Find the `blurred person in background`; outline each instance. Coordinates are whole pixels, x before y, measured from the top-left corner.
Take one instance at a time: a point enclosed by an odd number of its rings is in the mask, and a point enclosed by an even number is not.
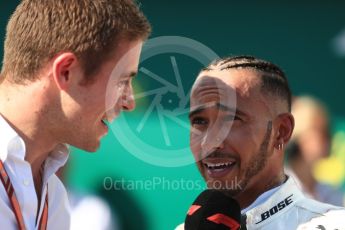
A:
[[[314,98],[309,96],[302,96],[294,98],[292,105],[292,113],[295,119],[295,129],[293,133],[292,138],[287,148],[286,160],[287,166],[286,170],[288,174],[295,178],[305,193],[314,199],[324,202],[340,206],[344,206],[344,196],[342,192],[331,186],[317,181],[314,175],[314,170],[316,165],[320,160],[328,157],[330,153],[331,140],[329,115],[325,106],[321,102]]]
[[[141,205],[130,191],[126,190],[126,184],[122,182],[122,178],[117,175],[110,176],[106,175],[95,180],[93,184],[94,188],[92,191],[79,188],[68,181],[68,177],[73,171],[73,163],[69,163],[60,168],[56,174],[59,178],[66,186],[70,203],[71,221],[70,230],[77,230],[81,229],[86,230],[138,230],[136,229],[146,230],[150,229],[146,214]],[[110,187],[105,184],[106,178],[113,178],[114,185]],[[136,221],[132,221],[134,216]]]
[[[70,208],[70,222],[71,222],[69,230],[77,230],[81,229],[86,230],[91,230],[95,229],[100,230],[116,230],[120,229],[118,226],[116,217],[113,214],[109,204],[100,196],[96,194],[90,192],[86,192],[76,189],[72,186],[68,184],[68,176],[71,172],[73,167],[68,163],[67,163],[56,172],[56,176],[61,180],[66,187],[67,192],[69,200]]]

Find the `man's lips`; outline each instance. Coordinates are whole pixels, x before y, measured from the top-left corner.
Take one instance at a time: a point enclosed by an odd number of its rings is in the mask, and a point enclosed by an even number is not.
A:
[[[113,112],[113,113],[107,116],[104,116],[101,120],[101,121],[105,126],[109,126],[117,117],[118,115],[118,113]]]
[[[101,120],[101,124],[104,128],[107,133],[108,131],[108,122],[105,120]]]
[[[226,163],[204,163],[204,165],[205,165],[207,169],[212,170],[222,169],[231,167],[232,166],[236,163],[234,162],[228,162]]]
[[[107,122],[108,124],[107,120],[102,119],[101,122],[103,125],[108,126],[108,125]]]
[[[106,125],[110,125],[119,115],[121,111],[121,110],[116,108],[111,110],[106,111],[102,118],[101,117],[102,122],[106,124]]]
[[[215,178],[223,177],[232,171],[237,162],[235,159],[231,158],[207,158],[201,161],[201,162],[204,167],[206,170],[206,172],[210,177]]]

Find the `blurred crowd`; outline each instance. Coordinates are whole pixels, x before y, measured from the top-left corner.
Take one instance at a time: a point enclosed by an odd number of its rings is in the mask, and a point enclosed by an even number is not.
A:
[[[344,194],[341,188],[340,182],[334,183],[330,180],[322,180],[322,178],[333,178],[324,175],[336,174],[340,171],[335,167],[331,166],[337,164],[340,159],[333,160],[328,167],[320,167],[328,163],[330,158],[334,159],[335,153],[331,152],[332,140],[331,119],[326,107],[322,102],[310,96],[295,97],[292,106],[292,113],[295,119],[295,127],[292,138],[287,149],[286,156],[286,172],[296,180],[304,192],[314,199],[324,202],[340,206],[344,206]]]

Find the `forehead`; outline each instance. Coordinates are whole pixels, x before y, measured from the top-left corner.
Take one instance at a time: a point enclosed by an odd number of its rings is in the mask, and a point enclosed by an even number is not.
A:
[[[192,96],[199,96],[202,94],[209,93],[209,94],[225,96],[228,94],[236,93],[236,96],[243,97],[249,97],[255,94],[260,93],[260,78],[259,73],[253,70],[247,69],[231,69],[221,71],[217,70],[209,71],[205,71],[201,72],[193,86]]]
[[[119,44],[118,44],[114,50],[114,54],[112,60],[112,64],[118,68],[121,67],[124,69],[129,68],[136,69],[138,65],[140,53],[142,48],[143,41],[139,40],[133,41],[120,40]]]
[[[142,40],[136,41],[123,41],[118,44],[113,50],[109,59],[102,64],[101,69],[97,74],[104,76],[104,80],[108,80],[112,82],[116,82],[121,80],[125,77],[130,77],[136,74],[139,62],[139,59],[142,46]]]
[[[230,69],[221,71],[218,70],[206,71],[201,72],[193,86],[191,100],[191,106],[199,106],[206,103],[219,102],[226,105],[226,106],[235,107],[244,111],[262,106],[267,107],[267,102],[261,92],[261,79],[260,72],[249,69]]]
[[[219,71],[221,70],[204,71],[200,73],[195,84],[197,86],[202,86],[206,84],[210,84],[212,82],[222,82],[228,87],[232,88],[238,92],[239,94],[244,95],[248,93],[250,89],[256,88],[255,86],[260,86],[260,73],[254,70],[248,69],[228,69],[230,70],[225,70]]]

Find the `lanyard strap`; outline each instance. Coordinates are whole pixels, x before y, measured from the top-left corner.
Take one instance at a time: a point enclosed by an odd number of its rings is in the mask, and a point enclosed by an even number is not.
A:
[[[6,191],[12,207],[12,209],[15,215],[18,225],[19,230],[26,230],[25,225],[19,203],[15,194],[15,192],[12,184],[4,166],[2,161],[0,159],[0,177],[4,187]],[[47,192],[43,210],[39,225],[39,230],[46,230],[47,228],[48,216],[48,185],[47,188]]]

